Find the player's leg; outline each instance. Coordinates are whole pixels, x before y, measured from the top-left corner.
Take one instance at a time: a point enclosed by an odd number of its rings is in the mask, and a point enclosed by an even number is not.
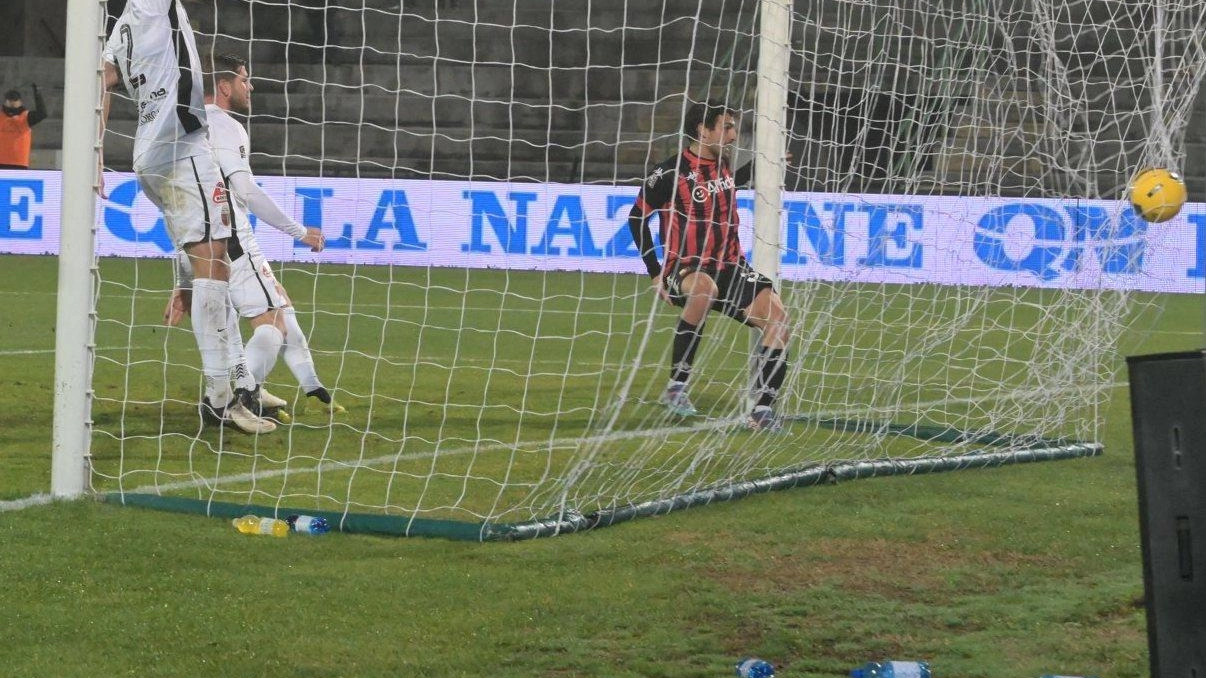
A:
[[[291,418],[284,408],[288,406],[288,401],[269,393],[263,385],[268,375],[274,367],[286,338],[286,328],[283,310],[279,308],[274,308],[250,319],[253,333],[247,344],[248,364],[254,378],[261,385],[257,394],[257,403],[260,414],[287,423]]]
[[[665,278],[672,301],[682,306],[683,310],[676,327],[673,341],[670,378],[660,400],[673,413],[680,416],[692,416],[698,413],[687,395],[687,387],[707,315],[718,294],[717,284],[709,273],[699,270],[673,272]]]
[[[204,418],[234,425],[245,432],[269,432],[275,427],[270,423],[260,420],[245,409],[246,389],[241,387],[231,390],[231,367],[228,329],[229,303],[226,239],[231,235],[225,212],[225,192],[218,190],[220,178],[211,157],[199,156],[182,160],[143,172],[139,178],[145,193],[162,211],[172,239],[189,256],[194,275],[191,309],[193,333],[198,345],[206,387],[201,410]]]
[[[337,414],[346,412],[345,408],[334,402],[333,397],[321,382],[317,374],[306,337],[297,319],[295,308],[290,304],[283,311],[287,331],[283,355],[286,363],[307,396],[306,410],[315,409],[328,413]]]
[[[231,299],[241,314],[248,319],[254,331],[247,345],[248,362],[254,377],[261,384],[260,399],[262,410],[274,418],[284,421],[288,416],[284,409],[289,402],[266,392],[262,385],[273,368],[279,356],[284,355],[287,364],[308,396],[306,409],[318,409],[331,413],[341,413],[347,410],[333,402],[331,395],[319,382],[304,334],[297,322],[296,315],[286,291],[276,279],[267,261],[258,255],[244,255],[231,263]]]
[[[231,303],[241,316],[248,319],[253,332],[245,345],[246,361],[252,380],[258,385],[253,410],[281,420],[280,409],[288,405],[287,401],[267,393],[263,387],[264,382],[276,363],[287,332],[281,311],[288,301],[278,292],[278,286],[262,258],[256,255],[244,253],[231,262],[230,287]]]
[[[228,361],[231,366],[231,379],[235,385],[236,389],[256,390],[257,385],[247,365],[246,353],[239,322],[239,316],[233,305],[228,305],[227,312],[227,327]]]
[[[246,345],[248,365],[255,380],[262,384],[274,366],[286,339],[286,326],[282,309],[273,308],[250,319],[252,334]]]
[[[752,397],[754,404],[749,421],[749,427],[755,429],[774,429],[782,426],[773,413],[773,407],[787,372],[787,347],[790,336],[790,324],[780,296],[768,284],[757,291],[754,300],[744,311],[746,323],[762,331],[755,357],[755,371]]]
[[[230,382],[229,339],[227,332],[228,286],[224,244],[211,241],[186,243],[183,248],[190,258],[194,272],[193,291],[191,305],[192,326],[201,359],[202,369],[206,381],[205,396],[210,402],[221,406],[231,400]]]
[[[202,413],[207,419],[221,423],[231,423],[244,432],[267,433],[276,426],[253,413],[258,390],[257,383],[247,367],[239,360],[241,337],[231,332],[232,319],[237,334],[237,320],[233,316],[229,295],[229,270],[225,260],[226,254],[225,240],[211,240],[184,246],[194,267],[192,310],[193,326],[202,360],[202,369],[206,376],[207,392],[202,405]],[[228,396],[209,389],[208,385],[220,381],[228,390],[232,377],[235,385],[234,391]]]
[[[188,159],[145,170],[139,173],[139,182],[145,194],[163,213],[168,231],[173,240],[189,257],[194,276],[194,284],[191,302],[192,327],[200,355],[205,383],[205,397],[223,407],[230,399],[228,343],[226,333],[227,277],[225,238],[229,236],[229,228],[216,219],[220,208],[207,193],[205,185],[195,177],[193,159]]]

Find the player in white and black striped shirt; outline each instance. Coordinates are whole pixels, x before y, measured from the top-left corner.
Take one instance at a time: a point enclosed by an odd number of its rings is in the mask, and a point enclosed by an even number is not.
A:
[[[105,46],[103,83],[105,92],[103,120],[107,120],[109,101],[107,92],[122,83],[138,107],[138,125],[135,137],[133,168],[143,191],[162,212],[174,244],[189,255],[195,275],[192,299],[193,330],[200,353],[206,388],[200,412],[205,420],[233,424],[244,432],[261,433],[273,430],[275,425],[252,414],[246,407],[255,403],[257,385],[246,370],[231,370],[227,329],[229,307],[227,241],[231,234],[225,187],[207,138],[201,66],[191,26],[180,0],[128,0]]]
[[[207,110],[210,142],[229,193],[233,232],[228,248],[231,263],[230,294],[235,310],[249,321],[254,333],[246,345],[245,359],[254,379],[262,385],[282,349],[285,361],[308,397],[307,408],[335,414],[344,412],[318,378],[304,333],[296,318],[296,312],[284,288],[276,279],[250,225],[248,211],[254,213],[261,221],[308,245],[316,252],[323,249],[325,241],[320,228],[303,226],[287,214],[257,185],[249,163],[249,138],[246,130],[228,111],[244,115],[250,114],[250,96],[253,89],[244,59],[223,54],[214,58],[214,74],[207,81]],[[165,310],[165,323],[175,325],[187,311],[186,304],[191,273],[187,256],[177,258],[177,287]],[[261,386],[260,397],[263,411],[281,419],[287,402],[270,394]],[[241,343],[237,316],[230,321],[230,336]]]

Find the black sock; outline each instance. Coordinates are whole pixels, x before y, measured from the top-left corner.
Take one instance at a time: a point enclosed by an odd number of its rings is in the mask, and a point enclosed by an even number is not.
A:
[[[759,346],[757,358],[760,365],[760,372],[756,379],[754,393],[756,400],[756,406],[772,406],[785,379],[787,354],[784,349],[774,349],[764,346]]]
[[[698,326],[690,324],[680,318],[675,333],[673,345],[672,364],[670,376],[670,380],[685,383],[689,378],[696,352],[702,333],[702,323]]]

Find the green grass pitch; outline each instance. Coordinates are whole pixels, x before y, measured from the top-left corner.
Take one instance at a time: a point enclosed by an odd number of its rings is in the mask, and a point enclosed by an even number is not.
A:
[[[1116,356],[1101,458],[942,475],[878,479],[765,495],[561,539],[489,545],[348,535],[278,540],[244,538],[223,521],[82,502],[0,512],[0,556],[9,629],[4,664],[11,675],[173,675],[724,676],[740,656],[765,656],[786,676],[836,676],[869,659],[927,659],[945,676],[1037,676],[1043,674],[1147,675],[1136,505],[1123,355],[1200,347],[1204,306],[1192,296],[1142,297]],[[390,281],[388,269],[321,269],[331,275],[286,270],[283,280],[303,310],[322,374],[354,412],[334,427],[303,417],[286,433],[313,457],[284,461],[285,439],[236,440],[233,454],[213,455],[214,433],[195,438],[196,352],[187,333],[158,326],[168,274],[164,262],[125,263],[102,260],[101,318],[98,334],[97,428],[122,433],[93,439],[102,485],[142,485],[224,477],[282,466],[407,454],[383,472],[284,473],[220,488],[218,499],[286,494],[315,505],[361,502],[368,510],[413,511],[419,494],[433,514],[470,517],[503,500],[550,491],[535,474],[505,490],[498,475],[571,459],[568,442],[596,431],[623,376],[610,367],[634,356],[633,342],[606,340],[607,335],[643,333],[649,301],[639,282],[596,290],[579,275],[473,277],[463,271],[433,271]],[[49,489],[56,265],[54,258],[2,257],[0,261],[0,372],[6,376],[0,424],[0,501],[17,499]],[[716,325],[697,400],[716,421],[740,413],[732,387],[742,366],[725,359],[745,340],[740,328]],[[621,433],[665,427],[645,406],[665,375],[653,368],[641,372],[616,419]],[[675,469],[638,435],[605,443],[638,454],[650,468]],[[654,333],[645,362],[661,362],[665,335]],[[293,399],[290,377],[280,376],[273,389]],[[122,477],[120,451],[129,465],[155,469]],[[1033,349],[1019,340],[999,347],[1026,356]],[[824,367],[803,355],[803,379]],[[914,440],[889,453],[923,454]],[[936,397],[916,379],[916,399]],[[432,450],[474,448],[488,448],[442,456]],[[853,345],[839,360],[861,359]]]

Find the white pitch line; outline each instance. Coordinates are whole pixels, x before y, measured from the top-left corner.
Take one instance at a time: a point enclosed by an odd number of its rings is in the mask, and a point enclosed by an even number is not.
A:
[[[21,510],[35,506],[48,504],[55,500],[52,495],[42,493],[29,496],[21,499],[0,501],[0,512]]]
[[[715,430],[736,425],[740,420],[728,419],[712,419],[695,425],[648,430],[631,430],[582,438],[578,437],[536,441],[528,443],[477,445],[451,449],[408,454],[384,455],[354,463],[338,461],[325,462],[313,467],[286,469],[223,476],[213,479],[201,478],[164,484],[145,485],[129,491],[133,493],[159,492],[208,486],[212,488],[223,483],[237,483],[282,476],[289,473],[300,474],[319,473],[325,471],[377,466],[386,463],[430,459],[438,455],[457,456],[478,452],[487,452],[505,449],[575,447],[583,443],[597,443],[648,437]],[[947,404],[960,404],[1032,397],[1050,392],[1041,388],[976,398],[945,398],[918,403],[918,407],[927,408]],[[49,503],[54,499],[48,494],[37,494],[22,499],[0,502],[0,512],[19,510]],[[851,415],[857,412],[839,412],[819,413],[813,416],[820,418]],[[1118,388],[1129,385],[1127,380],[1109,383],[1108,388]],[[1079,391],[1094,387],[1076,387],[1062,391]]]
[[[101,354],[107,352],[130,351],[163,351],[163,345],[140,345],[134,346],[120,345],[122,346],[96,347],[92,349],[94,353]],[[0,357],[53,354],[55,353],[55,349],[52,348],[48,349],[0,349]]]
[[[529,443],[498,443],[407,454],[384,455],[356,462],[328,461],[313,467],[256,472],[224,476],[213,479],[213,486],[227,482],[246,482],[292,474],[305,474],[336,470],[344,470],[377,466],[391,462],[412,461],[480,452],[515,449],[572,448],[584,443],[598,443],[649,437],[653,435],[662,436],[719,429],[736,425],[742,419],[712,419],[695,425],[645,430],[630,430],[592,436],[533,441]],[[211,486],[208,477],[163,484],[151,484],[132,489],[129,493],[185,489],[204,486]]]
[[[461,356],[456,359],[457,365],[466,364],[472,365],[481,364],[507,364],[565,366],[568,361],[548,360],[531,361],[505,358],[470,358]],[[380,355],[376,356],[368,356],[369,359],[387,361],[401,367],[411,367],[422,364],[437,364],[447,356],[421,356]],[[138,345],[128,346],[100,347],[93,350],[98,354],[122,351],[149,351],[162,352],[163,345]],[[55,349],[34,349],[6,350],[0,349],[0,357],[9,357],[53,354]],[[608,363],[575,361],[572,366],[591,367],[607,367]],[[313,350],[317,355],[339,355],[345,352],[333,350]],[[362,351],[347,351],[363,359]]]
[[[488,362],[501,363],[563,364],[564,361],[528,361],[500,358],[492,360],[460,357],[457,362],[464,363],[484,363]],[[93,350],[99,353],[111,351],[139,351],[162,350],[163,344],[147,345],[98,347]],[[52,348],[44,349],[0,349],[0,357],[53,354],[56,350]],[[388,355],[369,356],[371,357],[392,362],[398,362],[408,359],[414,359],[419,362],[438,362],[439,357],[421,357]],[[1204,336],[1203,332],[1191,331],[1153,330],[1151,334],[1174,336],[1190,336],[1197,337]],[[339,355],[342,351],[332,350],[318,350],[314,352],[323,355]],[[605,366],[605,363],[575,363],[588,366]],[[355,351],[348,351],[359,354],[363,352]]]
[[[603,443],[655,436],[661,437],[683,433],[693,433],[730,427],[742,422],[738,419],[711,419],[695,425],[655,429],[629,430],[587,437],[576,437],[526,443],[478,445],[437,451],[406,454],[384,455],[354,463],[339,461],[328,461],[311,468],[285,469],[225,476],[213,479],[213,484],[206,478],[163,484],[145,485],[129,491],[133,493],[187,489],[204,486],[213,487],[222,483],[240,483],[281,476],[291,473],[299,474],[377,466],[391,462],[410,461],[430,459],[436,456],[456,456],[478,452],[488,452],[505,449],[576,447],[582,444]],[[1030,392],[1017,392],[978,399],[943,399],[919,404],[926,407],[967,401],[971,402],[991,400],[1011,399],[1035,395]],[[1126,382],[1115,382],[1111,387],[1124,386]],[[1080,387],[1071,390],[1085,390]],[[837,416],[830,414],[817,416]]]

